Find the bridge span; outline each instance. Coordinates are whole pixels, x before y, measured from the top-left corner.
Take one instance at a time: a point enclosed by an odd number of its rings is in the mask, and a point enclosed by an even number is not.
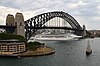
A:
[[[40,14],[33,17],[25,21],[24,22],[24,18],[22,14],[23,13],[18,13],[15,15],[15,19],[13,15],[9,15],[9,13],[6,20],[6,25],[0,25],[0,28],[4,28],[8,30],[8,32],[12,31],[14,34],[21,35],[25,37],[26,38],[26,42],[27,41],[35,34],[37,30],[42,29],[60,29],[71,30],[76,31],[74,32],[78,35],[83,35],[84,33],[85,25],[83,29],[79,24],[75,19],[76,18],[74,18],[70,15],[69,14],[62,11],[55,11],[53,12],[49,12]]]

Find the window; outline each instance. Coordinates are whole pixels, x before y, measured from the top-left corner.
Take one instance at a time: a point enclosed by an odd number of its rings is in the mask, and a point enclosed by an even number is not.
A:
[[[9,51],[12,52],[16,52],[17,49],[16,46],[9,46]]]
[[[24,51],[24,46],[20,46],[20,50],[19,48],[20,51]]]
[[[6,50],[7,52],[7,46],[1,46],[1,51],[5,52]]]
[[[5,24],[8,25],[8,23]]]
[[[22,26],[22,23],[20,23],[20,26]]]
[[[17,22],[15,22],[15,27],[17,24]]]

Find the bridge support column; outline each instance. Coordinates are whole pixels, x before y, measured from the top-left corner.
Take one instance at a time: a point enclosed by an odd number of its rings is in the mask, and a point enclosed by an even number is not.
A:
[[[8,14],[6,18],[6,26],[14,26],[14,16],[10,14]],[[13,33],[14,32],[13,28],[6,28],[6,32],[9,33]]]
[[[83,32],[82,37],[85,37],[86,35],[86,28],[84,24],[83,27]]]
[[[16,13],[15,18],[15,26],[17,26],[17,27],[15,31],[16,36],[17,35],[21,35],[21,36],[25,37],[25,29],[24,22],[24,18],[22,13]]]

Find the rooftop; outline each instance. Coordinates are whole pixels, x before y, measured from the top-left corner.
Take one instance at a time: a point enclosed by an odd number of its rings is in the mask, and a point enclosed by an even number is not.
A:
[[[20,43],[25,41],[20,41],[15,39],[12,39],[8,40],[0,40],[0,43]]]

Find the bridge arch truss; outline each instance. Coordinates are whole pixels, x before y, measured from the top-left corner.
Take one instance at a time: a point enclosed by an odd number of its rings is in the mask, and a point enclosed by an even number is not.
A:
[[[81,34],[82,28],[79,24],[72,16],[67,13],[60,11],[55,11],[53,12],[49,12],[38,15],[31,18],[25,21],[25,27],[26,31],[25,29],[25,35],[27,40],[31,38],[30,37],[34,34],[35,34],[36,31],[41,28],[45,26],[43,25],[50,20],[56,17],[59,17],[65,20],[70,24],[72,28],[70,29],[77,31],[75,32],[79,32],[79,36]]]

